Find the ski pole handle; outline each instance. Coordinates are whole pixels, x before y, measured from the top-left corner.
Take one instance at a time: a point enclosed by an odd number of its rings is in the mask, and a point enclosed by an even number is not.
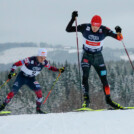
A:
[[[8,83],[11,79],[7,79],[9,80],[5,80],[7,81],[1,85],[0,88],[0,89]],[[18,73],[14,73],[13,76],[16,76],[17,74]]]
[[[13,73],[13,76],[16,76],[17,74],[18,73]]]

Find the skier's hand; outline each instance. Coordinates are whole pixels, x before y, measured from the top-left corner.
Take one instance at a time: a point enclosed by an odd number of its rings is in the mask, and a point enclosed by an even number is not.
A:
[[[116,33],[121,33],[122,30],[120,26],[117,26],[115,27]]]
[[[117,40],[121,41],[122,39],[123,41],[123,35],[121,33],[117,33]]]
[[[122,39],[123,41],[123,35],[121,33],[122,30],[120,26],[116,26],[115,28],[117,35],[117,40],[121,41]]]
[[[78,18],[78,11],[73,11],[72,14],[72,18],[74,21],[77,16]]]
[[[65,67],[63,67],[59,69],[59,72],[62,73],[65,71]]]
[[[10,72],[8,75],[9,80],[10,79],[17,74],[11,71]]]

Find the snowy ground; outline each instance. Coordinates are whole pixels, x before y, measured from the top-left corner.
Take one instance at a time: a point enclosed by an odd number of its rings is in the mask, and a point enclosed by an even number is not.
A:
[[[1,53],[0,52],[0,57],[1,61],[0,59],[0,64],[4,64],[13,63],[19,60],[21,60],[27,57],[34,56],[36,56],[38,52],[39,47],[38,49],[38,47],[21,47],[17,48],[13,48],[6,50]],[[47,48],[48,53],[51,52],[56,51],[61,49],[58,48]],[[70,53],[75,53],[78,51],[75,49],[70,49],[72,50],[64,48],[63,50],[69,51],[67,52]],[[82,51],[81,49],[80,52]]]
[[[17,61],[25,58],[28,57],[32,56],[37,55],[38,49],[40,48],[36,47],[19,47],[17,48],[12,48],[4,51],[0,53],[0,64],[6,64],[13,63]],[[77,49],[67,48],[60,48],[62,49],[60,50],[68,51],[69,54],[73,53],[77,53]],[[47,48],[48,52],[49,53],[59,50],[61,49],[58,48]],[[120,55],[120,59],[128,61],[126,60],[128,60],[128,56],[126,54],[121,56]],[[134,60],[134,54],[131,53],[130,56],[131,60]],[[81,54],[82,50],[82,49],[80,49],[79,51]]]
[[[61,113],[53,114],[55,113],[43,115],[18,115],[4,116],[0,116],[0,134],[134,134],[134,127],[133,129],[134,123],[134,110],[126,110],[120,111],[122,110],[119,110],[115,111],[105,111],[85,112],[79,112]]]
[[[0,63],[3,64],[13,63],[19,60],[21,60],[27,57],[34,56],[36,56],[38,52],[38,49],[40,48],[34,47],[21,47],[17,48],[13,48],[8,50],[3,51],[0,55],[0,60],[1,58]],[[48,50],[47,48],[48,52],[54,51],[53,48],[48,48]]]

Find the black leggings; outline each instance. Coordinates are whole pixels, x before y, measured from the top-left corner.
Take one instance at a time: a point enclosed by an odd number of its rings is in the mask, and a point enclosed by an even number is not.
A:
[[[82,58],[81,65],[83,73],[82,83],[83,85],[84,93],[87,94],[88,94],[89,90],[88,77],[89,79],[89,72],[91,65],[94,67],[97,73],[98,74],[101,81],[103,85],[105,95],[110,95],[110,90],[107,79],[107,72],[103,57],[101,52],[100,52],[93,54],[88,54],[87,52],[83,52],[83,56]]]

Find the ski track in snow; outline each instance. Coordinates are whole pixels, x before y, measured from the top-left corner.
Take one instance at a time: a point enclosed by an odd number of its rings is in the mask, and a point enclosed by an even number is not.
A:
[[[104,111],[84,112],[78,112],[58,113],[54,113],[43,115],[38,115],[34,114],[28,115],[21,115],[1,116],[0,119],[0,134],[134,134],[134,128],[133,130],[134,122],[134,111],[132,110],[119,110],[115,111]]]

